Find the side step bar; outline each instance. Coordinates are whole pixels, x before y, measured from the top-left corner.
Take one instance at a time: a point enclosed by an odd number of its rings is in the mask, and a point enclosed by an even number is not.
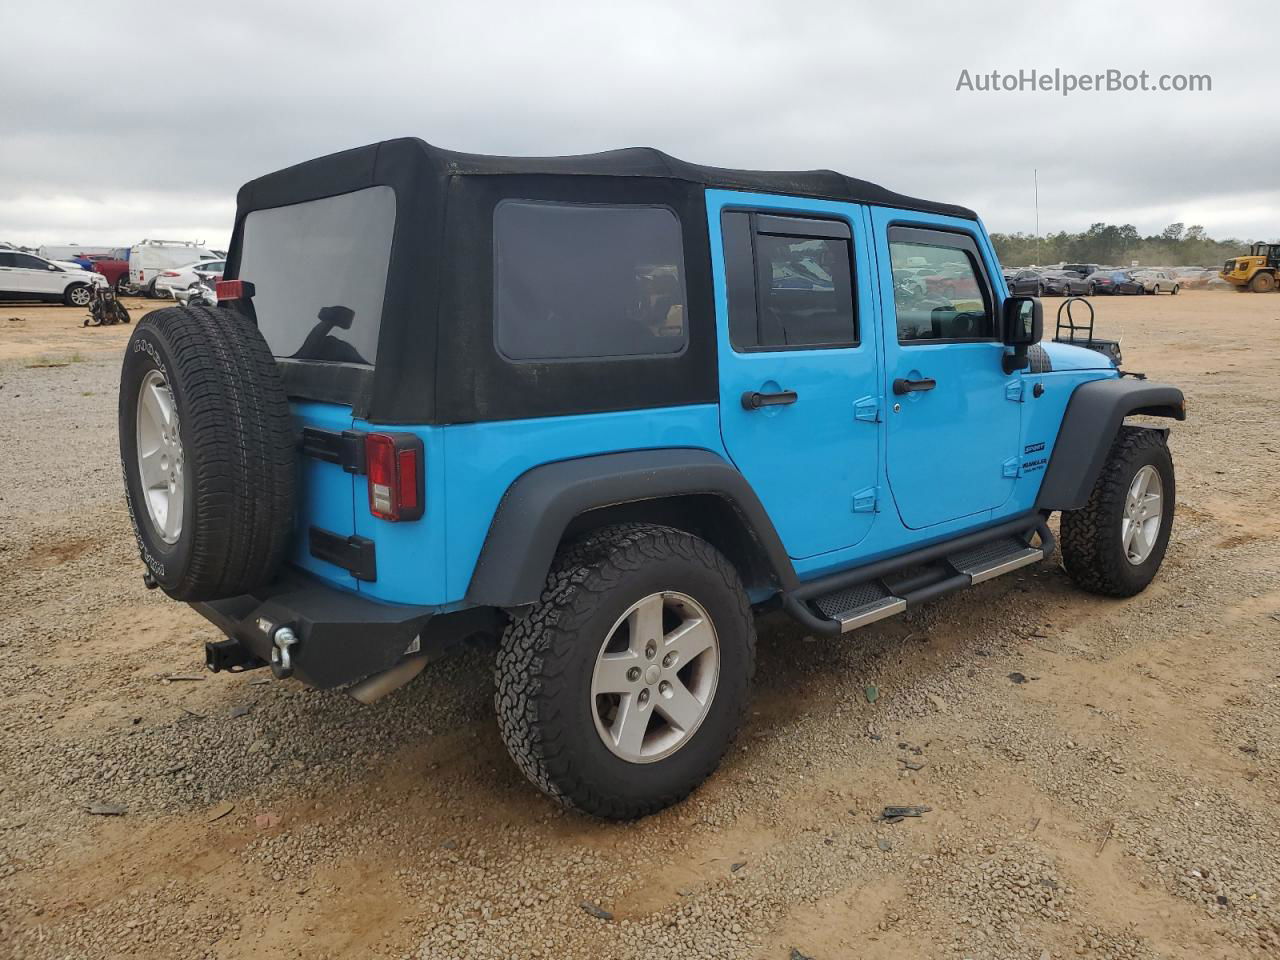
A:
[[[905,611],[911,607],[959,589],[978,584],[1042,560],[1053,553],[1056,543],[1042,516],[1022,518],[951,541],[805,583],[783,596],[783,605],[793,617],[809,629],[828,635],[843,634]]]

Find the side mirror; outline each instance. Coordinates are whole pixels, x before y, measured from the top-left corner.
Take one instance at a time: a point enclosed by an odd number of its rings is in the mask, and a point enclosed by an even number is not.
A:
[[[1003,302],[1002,327],[1002,340],[1005,345],[1013,348],[1013,353],[1005,356],[1003,362],[1004,372],[1010,373],[1023,369],[1028,365],[1027,348],[1043,338],[1043,309],[1039,298],[1030,296],[1010,296]]]

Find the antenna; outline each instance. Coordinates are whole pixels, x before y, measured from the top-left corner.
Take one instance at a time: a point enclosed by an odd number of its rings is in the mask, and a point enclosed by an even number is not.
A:
[[[1040,228],[1038,204],[1038,168],[1033,168],[1034,196],[1035,212],[1036,258],[1038,263],[1040,259]]]

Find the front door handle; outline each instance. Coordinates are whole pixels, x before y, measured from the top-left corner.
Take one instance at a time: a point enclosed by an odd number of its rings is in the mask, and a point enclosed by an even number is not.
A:
[[[916,379],[896,378],[893,382],[892,388],[895,395],[902,395],[910,393],[930,391],[936,387],[936,380],[929,378]]]
[[[794,391],[784,391],[765,393],[754,391],[747,391],[742,394],[741,401],[743,408],[747,410],[755,410],[766,406],[787,405],[797,402],[798,394]]]

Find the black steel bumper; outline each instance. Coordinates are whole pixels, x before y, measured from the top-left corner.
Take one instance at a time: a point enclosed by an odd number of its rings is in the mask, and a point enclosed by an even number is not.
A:
[[[284,626],[292,630],[298,641],[290,649],[292,676],[313,687],[328,689],[351,683],[394,666],[436,615],[434,608],[381,603],[329,586],[321,581],[293,570],[273,583],[250,594],[195,604],[191,606],[263,663],[270,662],[275,633]]]

